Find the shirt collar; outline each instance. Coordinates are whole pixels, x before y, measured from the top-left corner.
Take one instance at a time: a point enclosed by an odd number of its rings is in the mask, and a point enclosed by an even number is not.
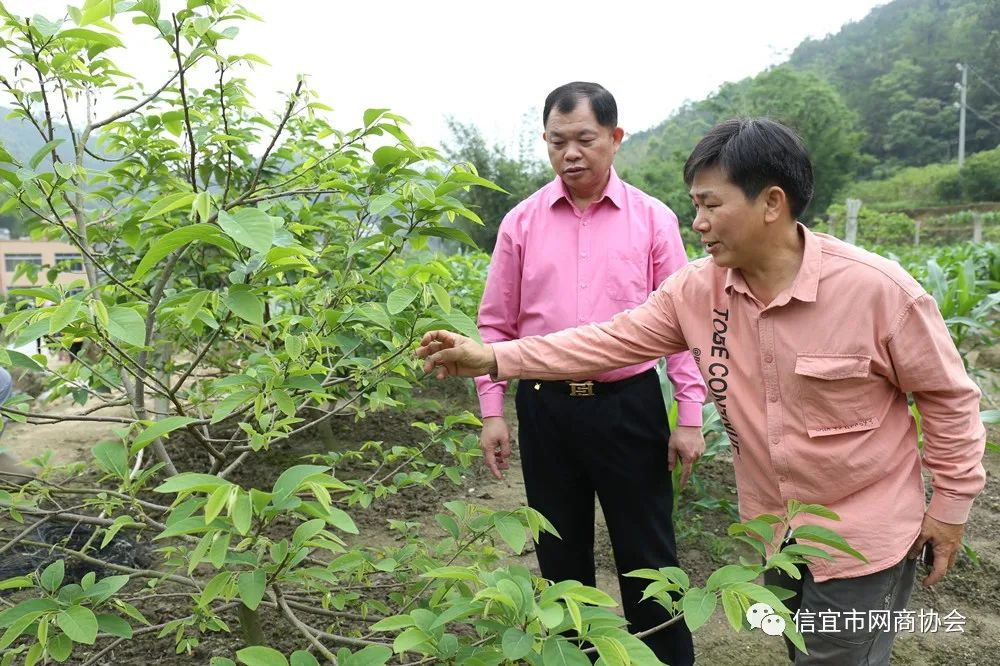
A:
[[[592,203],[597,203],[605,198],[609,199],[618,209],[624,208],[626,190],[625,185],[612,166],[610,170],[609,180],[601,196]],[[551,208],[559,201],[565,199],[568,203],[572,203],[569,193],[561,178],[557,175],[553,181],[547,186],[546,203]]]
[[[798,231],[804,240],[804,251],[801,265],[791,286],[787,291],[789,299],[776,299],[771,305],[782,305],[792,298],[805,302],[815,302],[816,298],[821,270],[822,256],[821,247],[819,238],[800,222],[796,222]],[[739,293],[750,293],[749,287],[739,269],[729,268],[727,271],[725,289],[729,294],[733,289]]]

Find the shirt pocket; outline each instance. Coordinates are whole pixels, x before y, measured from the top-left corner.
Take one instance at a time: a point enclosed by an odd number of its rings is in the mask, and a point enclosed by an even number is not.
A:
[[[880,421],[875,415],[870,374],[871,357],[866,355],[800,353],[796,355],[795,374],[799,389],[800,404],[809,436],[817,437],[869,430],[878,427]]]
[[[613,301],[635,305],[643,303],[649,295],[646,273],[646,255],[640,255],[639,251],[618,250],[612,250],[608,252],[607,281],[607,295]]]

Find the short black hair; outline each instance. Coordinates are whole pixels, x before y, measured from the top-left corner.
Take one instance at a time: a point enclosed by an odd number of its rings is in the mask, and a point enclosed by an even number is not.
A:
[[[767,186],[777,186],[783,189],[789,201],[791,211],[796,220],[803,214],[814,194],[814,179],[812,165],[806,148],[802,140],[794,130],[776,121],[766,118],[735,118],[717,124],[698,143],[686,161],[683,171],[684,182],[690,187],[696,174],[701,170],[718,166],[733,184],[739,187],[748,199],[756,198]]]
[[[553,90],[546,98],[543,109],[543,127],[546,126],[550,113],[554,107],[561,113],[565,114],[573,111],[581,99],[588,100],[599,125],[613,129],[617,128],[618,118],[617,104],[611,93],[602,86],[596,83],[578,81],[565,84]]]

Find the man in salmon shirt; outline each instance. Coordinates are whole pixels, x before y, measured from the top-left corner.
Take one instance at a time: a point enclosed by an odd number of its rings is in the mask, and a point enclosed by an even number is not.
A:
[[[611,165],[623,136],[613,95],[595,83],[573,82],[550,92],[543,107],[544,138],[556,178],[515,207],[500,224],[479,314],[481,339],[494,342],[544,334],[586,323],[607,320],[619,312],[640,305],[665,278],[688,263],[675,215],[663,203],[622,182]],[[609,372],[580,374],[581,382],[527,380],[520,382],[516,396],[520,453],[528,503],[553,523],[561,538],[542,534],[535,550],[543,576],[557,581],[571,579],[594,586],[594,495],[598,495],[607,523],[618,572],[678,565],[672,521],[673,498],[670,470],[680,461],[685,481],[694,461],[704,450],[700,412],[707,392],[690,352],[685,351],[666,360],[678,403],[678,427],[670,434],[662,395],[652,359]],[[481,440],[485,464],[499,480],[509,464],[510,435],[502,410],[506,382],[494,382],[487,376],[476,378],[484,423]],[[625,614],[633,631],[648,629],[669,620],[669,614],[653,600],[642,601],[643,580],[619,577]],[[676,666],[693,663],[691,634],[682,622],[648,637],[647,643],[660,659]]]
[[[801,140],[791,129],[768,119],[737,119],[718,124],[694,149],[683,171],[697,212],[693,224],[710,256],[676,272],[642,305],[610,320],[554,334],[484,346],[446,331],[428,332],[417,353],[437,375],[574,378],[691,348],[731,439],[741,514],[745,519],[764,513],[782,514],[788,499],[825,505],[841,516],[839,523],[810,516],[806,520],[834,529],[867,558],[864,562],[838,553],[834,560],[811,562],[795,585],[790,609],[836,618],[835,632],[817,622],[814,631],[803,632],[808,655],[790,652],[796,665],[888,664],[896,625],[885,631],[867,618],[905,609],[915,578],[915,558],[926,545],[933,553],[933,568],[923,580],[925,587],[940,581],[955,562],[972,502],[984,485],[985,430],[979,415],[979,390],[968,377],[933,298],[897,264],[797,223],[813,193],[812,166]],[[924,443],[922,457],[906,396],[911,393],[921,413]],[[925,509],[921,463],[931,471],[933,494]]]

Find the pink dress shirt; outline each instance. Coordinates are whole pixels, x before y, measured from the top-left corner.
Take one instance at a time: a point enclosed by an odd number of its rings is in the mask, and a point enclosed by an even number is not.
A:
[[[547,336],[494,344],[500,377],[562,378],[587,375],[691,348],[731,439],[741,514],[745,519],[764,513],[783,514],[788,499],[825,505],[841,516],[839,523],[807,515],[796,520],[832,528],[869,559],[866,563],[839,553],[832,562],[818,561],[810,566],[817,581],[862,576],[899,563],[919,533],[925,507],[921,463],[931,471],[933,495],[926,513],[947,524],[965,523],[974,498],[984,486],[985,431],[979,415],[979,390],[967,375],[933,298],[896,263],[822,234],[815,234],[799,225],[805,241],[803,262],[793,284],[765,307],[753,296],[739,271],[720,268],[709,259],[695,261],[668,279],[644,304],[609,321]],[[917,429],[906,399],[911,392],[922,415],[923,456],[917,445]]]
[[[660,201],[623,182],[612,169],[603,196],[581,212],[575,206],[558,177],[515,207],[501,222],[477,322],[483,342],[495,342],[554,332],[586,323],[604,321],[625,310],[640,305],[663,280],[688,263],[675,214]],[[675,388],[679,425],[701,426],[706,390],[690,352],[685,351],[667,358],[667,373]],[[502,416],[506,382],[493,382],[487,375],[476,379],[483,417]],[[591,375],[590,379],[608,382],[631,377],[654,366],[655,360],[643,359],[642,363]]]

